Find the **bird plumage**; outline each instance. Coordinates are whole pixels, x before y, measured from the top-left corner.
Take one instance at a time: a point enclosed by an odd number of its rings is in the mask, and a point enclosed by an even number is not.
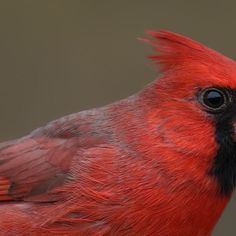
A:
[[[132,96],[104,107],[81,112],[56,120],[20,139],[2,144],[0,148],[0,235],[115,235],[120,236],[124,235],[199,236],[209,236],[229,199],[232,191],[222,193],[218,173],[211,174],[221,143],[217,141],[216,119],[204,110],[197,98],[199,90],[214,86],[236,89],[236,69],[235,62],[200,44],[183,36],[168,31],[148,32],[154,38],[145,40],[153,45],[156,52],[152,59],[161,66],[162,76],[136,94]],[[234,173],[236,173],[236,166],[232,166]],[[229,167],[223,160],[224,166]]]

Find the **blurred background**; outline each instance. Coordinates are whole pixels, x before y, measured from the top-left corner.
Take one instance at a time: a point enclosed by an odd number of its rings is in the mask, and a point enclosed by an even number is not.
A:
[[[139,42],[136,38],[144,36],[145,29],[166,29],[181,33],[200,41],[230,57],[236,59],[236,31],[233,26],[236,19],[235,9],[236,1],[194,1],[180,0],[176,1],[164,0],[135,1],[113,0],[39,0],[1,0],[0,5],[0,104],[1,109],[0,130],[0,141],[19,137],[55,118],[81,110],[103,105],[127,96],[139,90],[157,76],[157,73],[145,57],[152,52],[148,46]],[[236,197],[231,202],[221,219],[214,232],[214,236],[227,236],[236,235]]]

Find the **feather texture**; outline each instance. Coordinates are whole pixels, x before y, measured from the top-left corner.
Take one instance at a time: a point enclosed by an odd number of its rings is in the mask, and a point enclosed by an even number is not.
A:
[[[236,67],[233,61],[199,43],[180,35],[165,31],[153,32],[148,33],[154,38],[145,40],[152,44],[157,53],[151,58],[157,63],[162,65],[163,76],[133,96],[103,107],[73,114],[51,122],[23,138],[0,145],[0,235],[14,236],[41,235],[66,235],[87,236],[98,235],[127,236],[131,235],[144,236],[153,235],[170,236],[209,236],[231,196],[219,194],[219,181],[210,173],[221,144],[216,138],[217,130],[215,117],[204,109],[198,99],[198,93],[203,89],[211,87],[228,87],[232,90],[236,90]],[[218,154],[217,173],[220,172],[222,159]],[[233,136],[223,129],[221,136],[226,133],[232,142]]]

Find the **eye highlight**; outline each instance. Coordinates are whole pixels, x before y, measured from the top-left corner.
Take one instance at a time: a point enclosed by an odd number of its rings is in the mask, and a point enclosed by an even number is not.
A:
[[[201,92],[199,98],[200,103],[210,112],[216,113],[224,111],[227,106],[229,105],[230,101],[230,97],[229,93],[226,89],[212,88],[208,88],[202,91]]]

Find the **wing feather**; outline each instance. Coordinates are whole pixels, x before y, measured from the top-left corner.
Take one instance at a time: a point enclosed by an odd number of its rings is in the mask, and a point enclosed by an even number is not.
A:
[[[75,155],[76,150],[75,143],[72,139],[52,139],[45,136],[36,138],[28,136],[28,137],[13,142],[0,145],[0,201],[13,200],[26,200],[32,198],[37,202],[37,196],[40,196],[39,201],[44,198],[44,201],[55,201],[55,196],[50,198],[50,190],[63,184],[69,174],[70,166],[71,162]]]

